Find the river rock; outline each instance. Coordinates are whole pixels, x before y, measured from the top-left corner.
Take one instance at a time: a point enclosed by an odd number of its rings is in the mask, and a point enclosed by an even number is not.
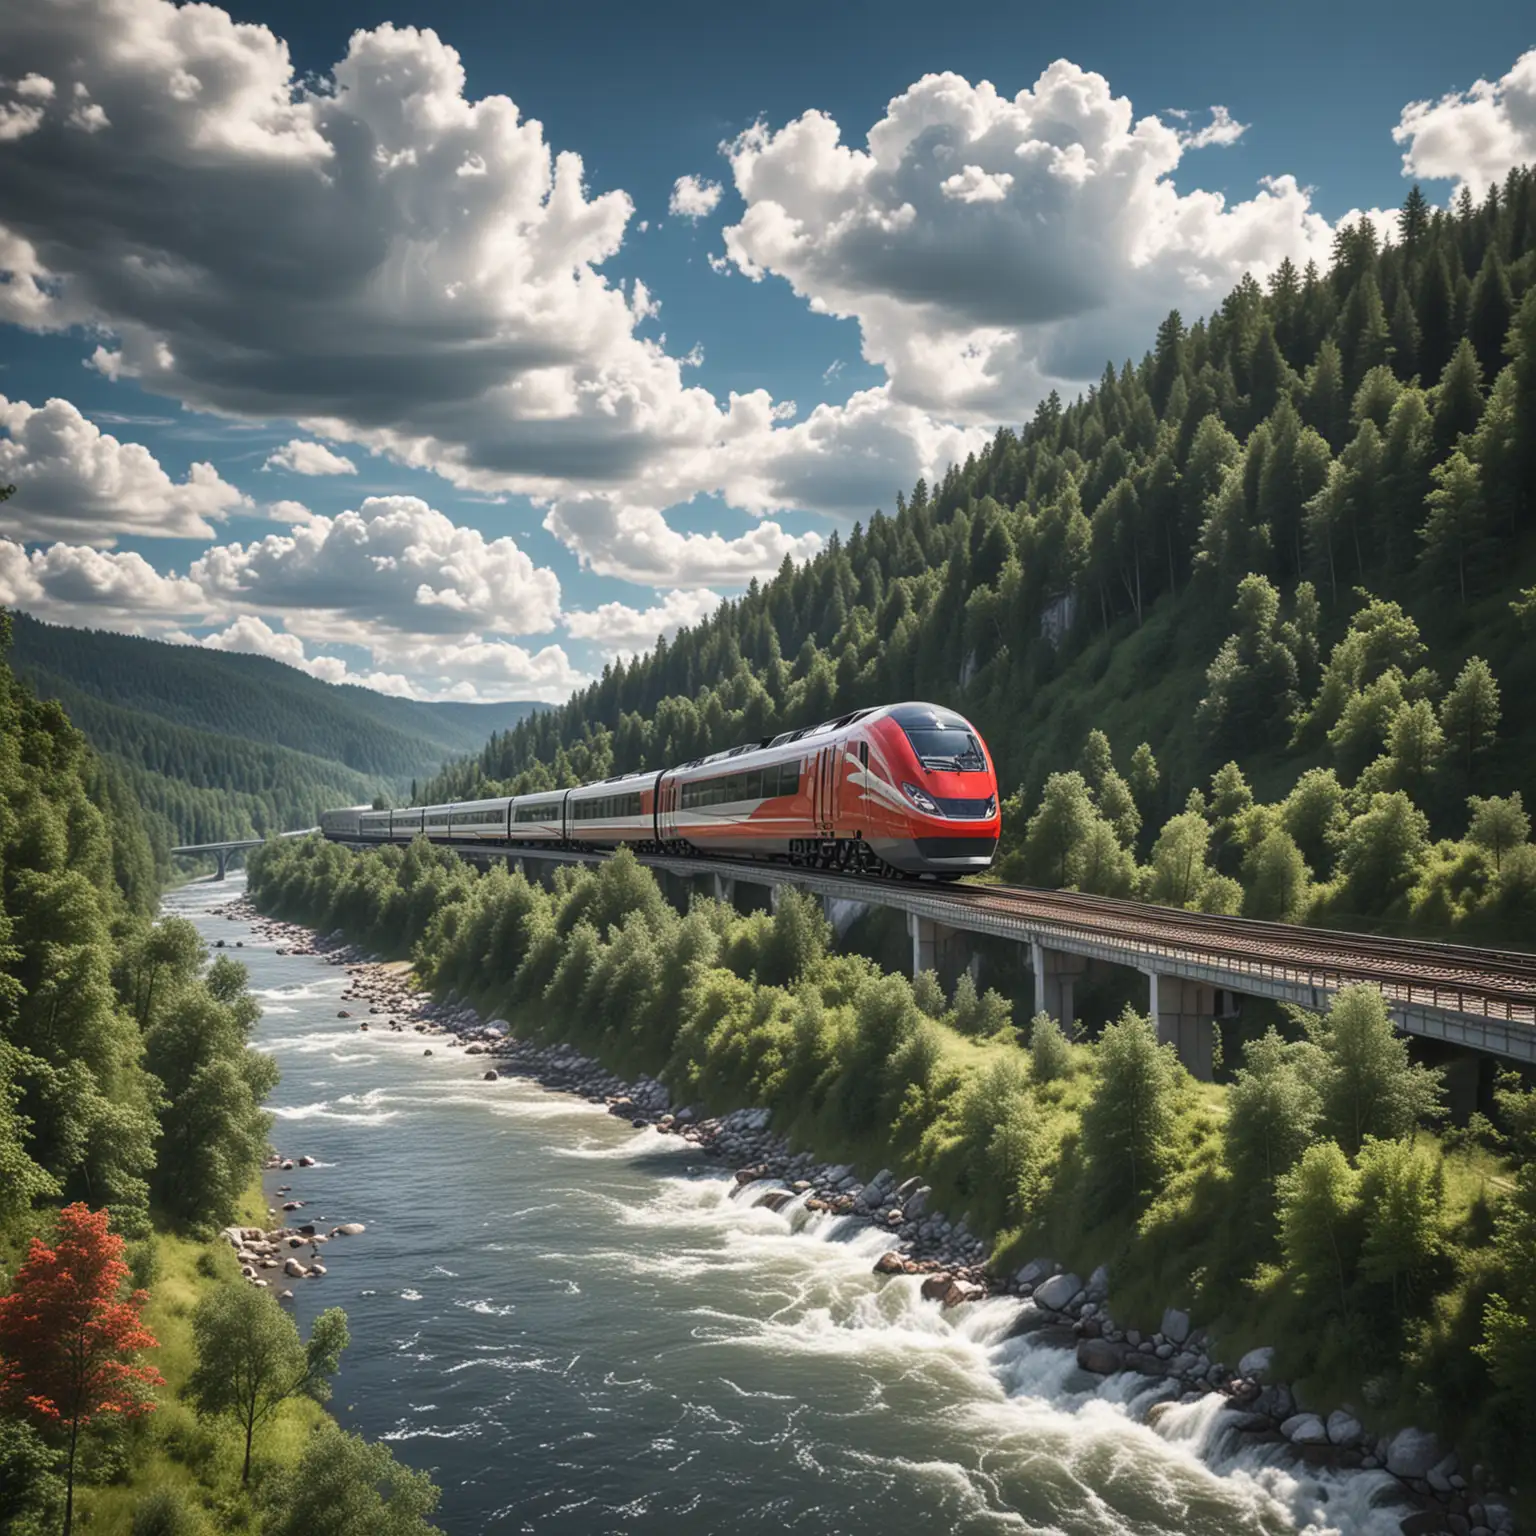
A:
[[[1410,1427],[1402,1430],[1392,1437],[1387,1449],[1386,1462],[1387,1470],[1399,1478],[1424,1478],[1444,1457],[1444,1449],[1434,1435],[1429,1432]]]
[[[1238,1374],[1245,1377],[1258,1377],[1268,1372],[1272,1365],[1274,1353],[1273,1347],[1263,1346],[1249,1351],[1242,1356],[1238,1364]]]
[[[1326,1422],[1327,1436],[1330,1443],[1337,1446],[1348,1447],[1358,1446],[1365,1437],[1363,1426],[1353,1415],[1341,1409],[1330,1413]]]
[[[1451,1529],[1443,1512],[1437,1509],[1428,1509],[1415,1512],[1403,1518],[1400,1522],[1399,1529],[1403,1536],[1439,1536]]]
[[[298,1166],[302,1168],[314,1167],[316,1163],[315,1157],[306,1154],[300,1156],[297,1160]]]
[[[1014,1280],[1017,1285],[1032,1287],[1051,1274],[1053,1266],[1050,1261],[1038,1258],[1028,1262],[1015,1273]]]
[[[1298,1445],[1314,1445],[1327,1444],[1329,1439],[1326,1426],[1320,1416],[1314,1413],[1300,1413],[1289,1418],[1280,1425],[1281,1433],[1292,1443]]]
[[[1098,1374],[1111,1374],[1122,1369],[1127,1351],[1124,1345],[1101,1338],[1082,1338],[1077,1345],[1077,1361],[1080,1368]]]
[[[923,1299],[941,1301],[954,1278],[947,1272],[938,1271],[927,1276],[922,1284],[920,1293]]]
[[[494,1069],[484,1072],[482,1080],[492,1082],[499,1080],[499,1073]]]
[[[1164,1311],[1160,1331],[1167,1340],[1177,1345],[1185,1342],[1190,1335],[1190,1320],[1187,1314],[1179,1309],[1169,1308]]]
[[[880,1256],[876,1262],[874,1268],[875,1273],[888,1275],[893,1274],[900,1274],[905,1272],[905,1262],[901,1254],[894,1250],[889,1250]]]
[[[1083,1288],[1081,1279],[1075,1273],[1067,1272],[1052,1276],[1039,1284],[1034,1291],[1034,1300],[1039,1305],[1054,1311],[1063,1311],[1079,1291]]]
[[[366,1229],[362,1222],[349,1222],[341,1224],[334,1228],[331,1235],[361,1235]]]
[[[947,1287],[941,1299],[941,1305],[947,1309],[969,1302],[986,1298],[986,1290],[984,1286],[972,1282],[953,1280]]]
[[[290,1257],[283,1266],[285,1274],[295,1278],[303,1278],[309,1273],[306,1268],[298,1259]]]

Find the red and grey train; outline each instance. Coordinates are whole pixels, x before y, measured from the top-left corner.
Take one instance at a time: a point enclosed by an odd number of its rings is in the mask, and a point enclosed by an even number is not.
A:
[[[343,842],[407,842],[423,834],[433,841],[574,848],[630,846],[641,852],[781,862],[869,874],[955,878],[990,866],[1001,829],[996,767],[980,735],[959,713],[930,703],[908,702],[866,709],[662,770],[633,773],[566,790],[390,811],[353,808],[322,813],[322,834]]]

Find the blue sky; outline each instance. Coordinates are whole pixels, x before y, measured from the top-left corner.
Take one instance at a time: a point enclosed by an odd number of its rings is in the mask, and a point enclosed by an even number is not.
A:
[[[266,3],[182,13],[164,0],[46,0],[0,18],[0,387],[0,475],[18,484],[0,539],[0,599],[47,617],[277,655],[322,675],[425,696],[558,698],[604,663],[771,570],[1026,414],[1046,388],[1074,391],[1112,356],[1140,355],[1166,308],[1206,309],[1245,271],[1325,253],[1337,221],[1401,201],[1406,158],[1436,202],[1536,156],[1536,23],[1517,5],[1462,5],[1453,29],[1429,4],[1127,7],[791,3],[757,14],[706,6]]]

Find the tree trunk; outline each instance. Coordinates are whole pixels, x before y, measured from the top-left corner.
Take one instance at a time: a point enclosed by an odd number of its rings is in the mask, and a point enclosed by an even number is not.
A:
[[[244,1460],[242,1474],[242,1485],[248,1485],[251,1465],[254,1419],[247,1419],[246,1428]]]
[[[63,1536],[71,1536],[73,1515],[73,1486],[79,1423],[78,1416],[72,1420],[67,1469],[67,1482],[66,1505],[63,1528]]]

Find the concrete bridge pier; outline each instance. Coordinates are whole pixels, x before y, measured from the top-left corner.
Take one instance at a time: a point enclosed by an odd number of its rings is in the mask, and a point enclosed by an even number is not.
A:
[[[839,940],[845,938],[850,927],[869,910],[868,904],[851,898],[839,897],[828,894],[822,900],[824,916]]]
[[[714,898],[718,901],[734,906],[736,885],[735,878],[715,871],[711,876],[712,892]]]
[[[1149,1011],[1157,1030],[1159,1043],[1173,1043],[1181,1062],[1196,1079],[1209,1082],[1213,1078],[1214,1021],[1219,1009],[1215,986],[1178,976],[1162,975],[1148,970],[1150,989]]]
[[[1035,1012],[1049,1014],[1069,1033],[1075,1020],[1073,992],[1076,979],[1086,971],[1087,957],[1051,949],[1034,940],[1031,944],[1031,964],[1035,985]]]
[[[912,973],[914,977],[926,970],[931,970],[946,982],[961,970],[969,969],[974,977],[979,970],[980,956],[968,946],[966,933],[910,911],[907,915],[907,924],[912,946]],[[862,904],[843,901],[842,906]]]

